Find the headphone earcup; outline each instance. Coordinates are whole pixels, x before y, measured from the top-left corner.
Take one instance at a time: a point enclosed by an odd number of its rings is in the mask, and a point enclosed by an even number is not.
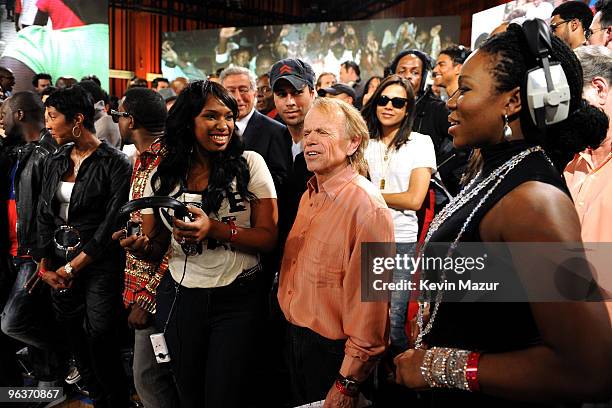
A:
[[[549,67],[549,75],[553,86],[553,90],[549,90],[545,69],[540,67],[535,68],[529,71],[527,76],[526,91],[528,105],[531,117],[534,123],[540,128],[560,122],[567,118],[569,114],[569,107],[571,96],[570,89],[564,71],[559,63],[555,63]]]
[[[546,126],[560,122],[566,119],[569,114],[570,90],[565,73],[559,63],[550,63],[549,60],[552,49],[550,33],[548,27],[544,21],[539,19],[531,19],[524,22],[522,26],[523,32],[527,41],[529,50],[538,62],[539,66],[528,71],[525,86],[528,106],[532,120],[541,130],[545,130]]]

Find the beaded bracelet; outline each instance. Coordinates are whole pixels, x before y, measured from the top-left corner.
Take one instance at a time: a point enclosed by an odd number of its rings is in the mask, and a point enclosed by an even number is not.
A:
[[[478,365],[480,354],[475,352],[453,348],[447,348],[435,347],[426,351],[420,370],[423,377],[429,386],[433,388],[455,388],[468,391],[479,391],[478,374]]]
[[[465,350],[454,349],[453,354],[453,358],[450,359],[447,368],[448,374],[450,381],[454,388],[458,388],[464,390],[470,390],[465,376],[466,363],[470,352]]]
[[[421,373],[427,384],[431,386],[434,382],[431,367],[434,351],[434,349],[430,349],[426,351],[421,367],[420,366]]]
[[[449,358],[453,350],[449,348],[436,348],[432,365],[432,370],[433,374],[434,382],[437,383],[436,387],[451,387],[451,386],[446,375],[446,366]]]

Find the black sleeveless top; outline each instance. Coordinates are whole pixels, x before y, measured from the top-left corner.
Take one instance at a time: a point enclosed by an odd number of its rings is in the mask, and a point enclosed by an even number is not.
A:
[[[528,303],[461,303],[441,302],[431,330],[423,339],[428,346],[453,347],[474,351],[493,353],[521,349],[540,342],[540,336]],[[570,194],[561,176],[542,152],[534,152],[527,156],[509,172],[477,212],[462,236],[461,242],[482,242],[479,231],[480,222],[492,207],[508,193],[523,183],[530,181],[537,181],[553,185],[569,195]],[[534,406],[514,401],[507,401],[477,393],[473,393],[457,390],[433,389],[431,393],[431,406],[462,406],[513,407]],[[515,155],[534,145],[524,141],[517,141],[504,143],[480,149],[484,162],[482,171],[472,188]],[[469,202],[449,217],[431,237],[430,242],[454,242],[465,221],[477,204],[493,184],[493,182]]]

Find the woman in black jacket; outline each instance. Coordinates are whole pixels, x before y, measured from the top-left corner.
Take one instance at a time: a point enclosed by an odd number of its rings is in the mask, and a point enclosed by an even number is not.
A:
[[[110,238],[115,228],[118,210],[128,197],[131,168],[128,160],[122,153],[96,138],[94,126],[94,106],[92,97],[79,85],[56,91],[46,101],[46,124],[55,140],[61,147],[57,153],[49,157],[45,165],[38,215],[39,233],[39,249],[38,258],[42,258],[40,278],[54,288],[53,301],[56,314],[67,333],[70,345],[77,357],[79,367],[97,407],[125,407],[129,401],[124,374],[120,361],[115,324],[119,312],[123,263],[119,247]]]

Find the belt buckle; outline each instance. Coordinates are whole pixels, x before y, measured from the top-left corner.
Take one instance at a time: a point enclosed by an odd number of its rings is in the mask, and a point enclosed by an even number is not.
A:
[[[54,233],[53,240],[55,245],[57,249],[64,252],[67,260],[69,254],[75,251],[80,248],[81,244],[81,239],[79,231],[75,228],[71,226],[67,225],[63,225],[58,227]],[[71,236],[68,234],[74,234]]]

